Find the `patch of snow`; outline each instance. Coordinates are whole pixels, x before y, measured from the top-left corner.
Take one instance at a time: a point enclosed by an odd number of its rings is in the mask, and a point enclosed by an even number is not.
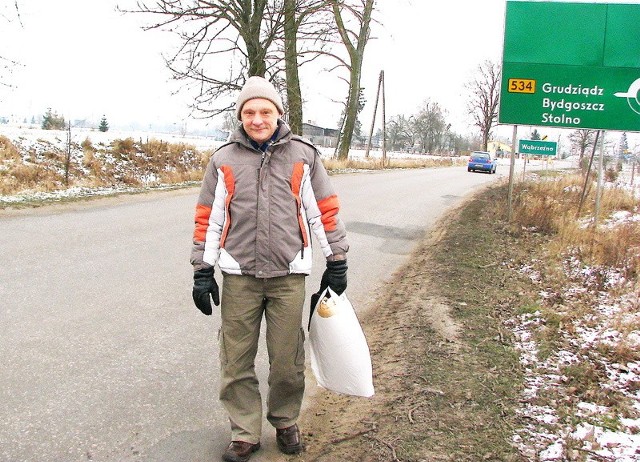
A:
[[[547,324],[541,311],[516,316],[504,323],[513,333],[517,350],[525,372],[524,383],[525,387],[521,394],[522,406],[516,411],[526,423],[515,431],[512,440],[523,456],[531,460],[550,461],[576,460],[594,462],[603,460],[625,462],[640,461],[640,362],[618,363],[611,361],[601,352],[603,348],[611,350],[629,348],[634,349],[640,346],[640,314],[638,310],[638,294],[615,269],[585,266],[575,255],[565,260],[564,272],[573,283],[562,289],[561,298],[568,301],[591,293],[595,302],[584,314],[571,313],[570,324],[560,330],[561,347],[542,362],[539,358],[536,332]],[[624,415],[619,414],[617,408],[590,401],[583,395],[582,400],[568,407],[574,410],[573,415],[561,418],[552,405],[543,405],[544,397],[554,396],[550,403],[565,399],[574,400],[571,390],[566,389],[568,378],[559,373],[568,366],[586,363],[591,363],[594,369],[605,372],[600,379],[600,390],[627,401]],[[536,268],[536,261],[520,267],[519,271],[537,284],[544,283],[543,276]],[[638,220],[638,214],[632,215],[625,212],[614,214],[613,219],[620,223]],[[604,278],[606,290],[595,292],[588,288],[595,286],[595,277]],[[551,289],[539,291],[542,300],[553,298],[555,293]]]

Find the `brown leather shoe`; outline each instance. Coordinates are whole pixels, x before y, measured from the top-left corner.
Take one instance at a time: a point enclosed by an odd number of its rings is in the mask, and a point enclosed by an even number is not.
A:
[[[240,441],[232,441],[228,447],[223,455],[222,460],[226,462],[244,462],[248,461],[253,453],[260,449],[260,442],[254,444],[246,442]]]
[[[289,427],[281,429],[276,429],[276,439],[278,447],[283,454],[297,454],[303,451],[303,446],[299,429],[296,423]]]

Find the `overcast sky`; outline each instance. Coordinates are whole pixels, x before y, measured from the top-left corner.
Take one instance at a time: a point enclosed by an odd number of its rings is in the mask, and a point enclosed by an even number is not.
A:
[[[140,15],[123,15],[115,11],[116,4],[125,5],[130,0],[19,0],[20,20],[16,18],[12,0],[0,0],[4,6],[0,12],[12,22],[0,18],[0,56],[20,62],[8,79],[16,88],[0,90],[0,115],[14,114],[22,117],[41,114],[49,107],[71,119],[99,119],[104,113],[112,123],[123,121],[150,123],[162,121],[179,121],[187,116],[187,95],[171,96],[177,89],[164,65],[161,55],[177,44],[173,38],[153,31],[143,32],[139,26],[146,20]],[[378,0],[378,16],[382,24],[374,26],[373,38],[367,48],[362,82],[368,104],[360,119],[365,127],[370,126],[380,70],[385,70],[387,118],[402,113],[409,115],[416,112],[425,99],[436,101],[447,109],[458,131],[466,130],[464,86],[480,63],[487,59],[499,62],[501,58],[505,0],[431,2],[422,0]],[[303,69],[303,90],[306,101],[304,117],[324,126],[335,126],[342,108],[332,101],[345,99],[345,88],[336,77],[324,74],[318,69]]]

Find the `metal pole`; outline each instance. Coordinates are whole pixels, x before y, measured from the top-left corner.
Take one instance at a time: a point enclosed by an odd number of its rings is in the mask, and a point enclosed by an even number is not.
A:
[[[65,186],[69,186],[69,171],[70,167],[71,149],[71,124],[69,120],[68,124],[67,141],[67,150],[65,162]]]
[[[604,155],[604,143],[605,133],[606,132],[602,131],[602,136],[600,142],[600,155],[598,165],[598,176],[596,196],[595,202],[594,223],[594,227],[597,227],[600,212],[601,202],[601,197],[603,186]]]
[[[386,160],[387,156],[386,151],[386,114],[385,91],[384,70],[381,70],[380,77],[382,85],[382,117],[383,137],[382,152],[383,162],[383,166],[386,166]]]
[[[516,143],[517,131],[517,125],[514,125],[513,129],[512,144],[512,149],[510,161],[509,188],[508,186],[508,222],[511,222],[512,216],[513,186],[514,180],[515,158]]]

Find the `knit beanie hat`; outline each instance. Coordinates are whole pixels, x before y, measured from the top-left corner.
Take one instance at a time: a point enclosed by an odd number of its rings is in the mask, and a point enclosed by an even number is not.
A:
[[[280,115],[284,114],[283,104],[279,94],[271,83],[262,77],[256,76],[252,76],[247,80],[240,93],[237,99],[236,106],[236,115],[238,120],[241,120],[241,111],[243,106],[248,100],[256,98],[262,98],[272,101],[277,108]]]

